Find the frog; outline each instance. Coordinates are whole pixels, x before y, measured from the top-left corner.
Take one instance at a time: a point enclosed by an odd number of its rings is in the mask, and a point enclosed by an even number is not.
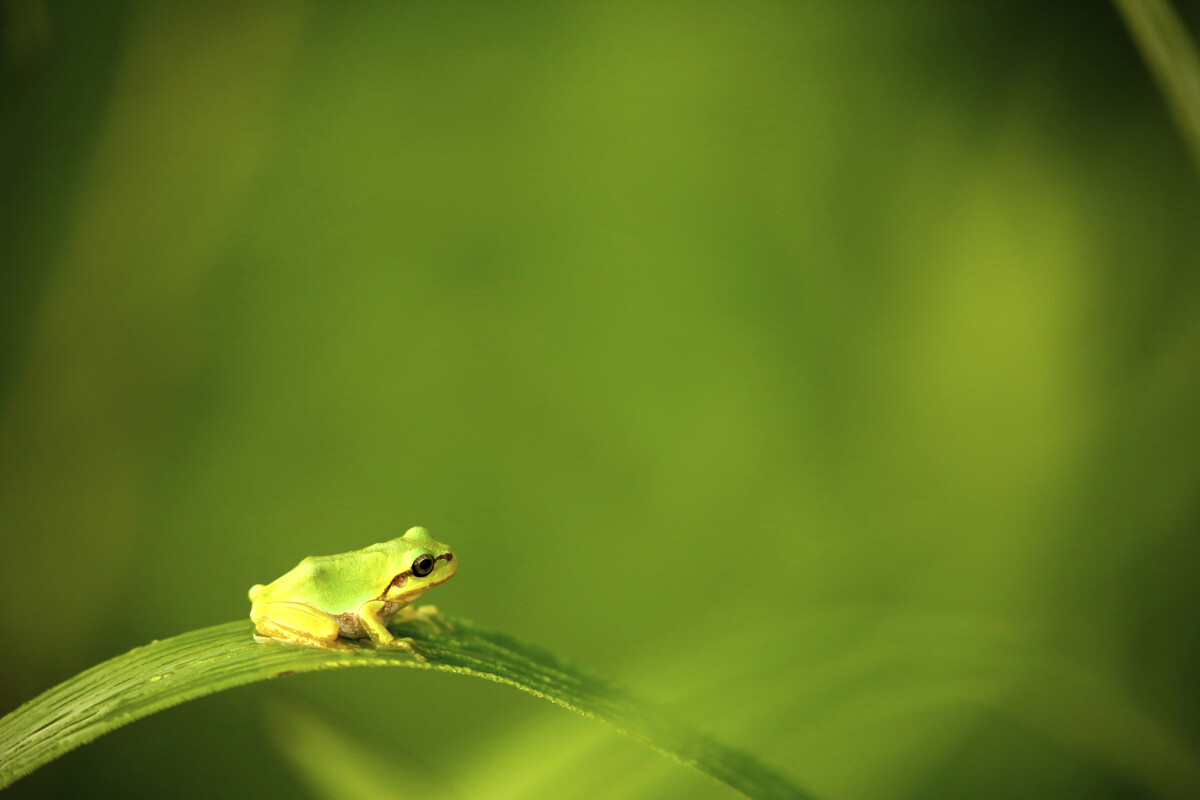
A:
[[[434,606],[413,607],[412,603],[431,588],[451,579],[458,570],[458,561],[451,547],[433,539],[428,530],[419,526],[408,529],[402,536],[358,550],[333,555],[308,557],[272,583],[255,585],[249,591],[250,617],[256,627],[255,641],[280,641],[317,648],[344,649],[347,645],[339,640],[369,638],[377,649],[402,649],[424,661],[411,638],[396,637],[388,628],[388,622],[399,615],[400,621],[423,621],[442,631],[448,627]]]

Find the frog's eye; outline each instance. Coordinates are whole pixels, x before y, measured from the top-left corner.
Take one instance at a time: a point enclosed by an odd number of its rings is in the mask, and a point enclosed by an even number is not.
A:
[[[426,554],[422,554],[415,559],[411,568],[413,574],[417,577],[424,577],[428,575],[433,571],[435,564],[435,559],[430,555]]]

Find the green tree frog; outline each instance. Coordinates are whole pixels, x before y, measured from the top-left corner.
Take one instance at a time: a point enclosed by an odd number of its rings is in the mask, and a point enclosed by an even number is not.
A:
[[[424,527],[413,527],[396,539],[347,553],[304,558],[297,566],[268,585],[256,585],[248,591],[252,605],[250,616],[257,629],[256,640],[277,639],[313,647],[336,648],[338,637],[357,638],[370,637],[377,647],[401,648],[417,654],[411,639],[397,638],[386,628],[389,621],[403,609],[403,621],[416,619],[440,624],[436,608],[428,605],[417,610],[409,605],[426,591],[454,576],[459,564],[451,548],[433,539]]]

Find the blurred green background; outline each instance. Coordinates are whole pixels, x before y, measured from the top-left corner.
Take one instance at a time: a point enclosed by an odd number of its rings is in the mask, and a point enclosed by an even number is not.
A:
[[[1200,182],[1115,11],[1105,3],[718,3],[323,3],[298,0],[94,4],[4,0],[0,188],[0,713],[96,662],[152,640],[246,615],[248,586],[274,578],[304,556],[356,549],[421,523],[459,551],[460,576],[427,598],[445,610],[549,647],[666,703],[720,738],[768,759],[824,798],[1198,797],[1200,780]],[[109,735],[16,784],[12,797],[408,797],[726,798],[732,792],[591,722],[499,686],[438,674],[363,671],[292,678],[190,703]]]

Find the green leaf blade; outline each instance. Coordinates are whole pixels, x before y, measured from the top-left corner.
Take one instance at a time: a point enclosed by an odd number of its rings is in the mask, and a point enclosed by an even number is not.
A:
[[[404,651],[377,650],[366,644],[349,644],[338,650],[313,649],[271,642],[255,643],[249,621],[226,623],[146,645],[93,667],[53,688],[0,719],[0,789],[67,752],[128,723],[183,702],[245,684],[298,673],[355,666],[397,666],[438,670],[480,677],[514,687],[615,727],[618,731],[753,798],[764,800],[806,800],[811,797],[787,778],[748,754],[728,748],[605,680],[542,649],[452,617],[453,635],[432,634],[421,626],[396,626],[397,633],[414,638],[429,660],[419,661]]]
[[[1200,168],[1200,58],[1190,35],[1169,0],[1113,0],[1166,101],[1169,109],[1193,158],[1195,167]]]

